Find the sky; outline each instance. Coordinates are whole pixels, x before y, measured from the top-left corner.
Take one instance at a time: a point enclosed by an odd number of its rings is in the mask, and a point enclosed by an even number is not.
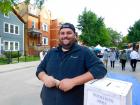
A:
[[[126,35],[128,32],[129,27],[134,25],[134,23],[140,19],[140,8],[139,3],[140,5],[140,0],[47,0],[45,4],[52,13],[52,17],[54,18],[61,19],[65,22],[70,22],[74,24],[76,26],[78,23],[78,16],[81,15],[84,10],[84,9],[86,6],[87,10],[90,10],[98,16],[104,18],[104,22],[106,26],[106,27],[110,28],[109,27],[124,35]]]

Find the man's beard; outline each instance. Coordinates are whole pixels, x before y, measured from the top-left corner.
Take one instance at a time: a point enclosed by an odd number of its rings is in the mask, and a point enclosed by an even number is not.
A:
[[[64,44],[63,43],[60,39],[59,42],[60,40],[60,44],[64,49],[69,50],[73,45],[76,41],[76,39],[73,39],[73,41],[72,39],[70,43],[66,45]]]

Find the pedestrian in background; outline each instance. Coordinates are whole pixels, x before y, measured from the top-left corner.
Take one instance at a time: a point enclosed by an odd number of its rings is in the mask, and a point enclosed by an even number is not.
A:
[[[46,51],[44,50],[42,50],[39,55],[40,55],[40,60],[42,61],[43,60],[46,53]]]
[[[109,54],[110,60],[111,68],[114,68],[115,64],[116,57],[116,53],[114,49],[111,49],[110,56]]]
[[[127,55],[125,50],[124,50],[120,52],[122,53],[120,55],[119,59],[120,57],[120,62],[122,67],[122,71],[125,70],[125,67],[127,59]]]
[[[135,48],[134,47],[130,54],[130,64],[132,68],[133,73],[136,69],[137,59],[138,61],[139,55]]]
[[[47,53],[47,50],[43,50],[39,53],[40,59],[42,61]]]
[[[103,55],[103,61],[106,68],[107,69],[108,62],[109,54],[107,50],[108,49],[105,49]]]
[[[126,55],[127,53],[127,61],[130,61],[131,60],[130,57],[131,50],[127,50]]]
[[[64,23],[60,28],[59,33],[59,39],[60,43],[58,47],[50,49],[43,60],[39,65],[37,68],[36,75],[44,84],[41,92],[41,96],[42,104],[45,105],[83,105],[84,91],[84,83],[85,83],[93,79],[98,79],[102,78],[106,75],[107,71],[104,66],[103,64],[95,54],[89,50],[89,48],[82,46],[78,45],[76,41],[75,28],[72,24],[68,23]]]
[[[116,50],[116,60],[119,60],[119,54],[120,56],[119,51],[119,50]]]

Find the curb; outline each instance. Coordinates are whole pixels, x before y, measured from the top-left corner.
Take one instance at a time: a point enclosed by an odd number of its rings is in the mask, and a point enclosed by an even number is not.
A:
[[[13,71],[21,70],[26,68],[37,67],[37,65],[38,65],[40,61],[35,61],[31,62],[25,62],[13,64],[4,65],[0,65],[0,73],[12,72]]]
[[[11,72],[21,70],[26,68],[30,68],[35,66],[27,66],[25,67],[24,67],[12,69],[0,71],[0,74],[3,73]]]

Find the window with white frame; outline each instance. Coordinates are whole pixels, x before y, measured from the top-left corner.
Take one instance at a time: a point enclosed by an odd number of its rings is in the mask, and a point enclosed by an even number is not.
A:
[[[13,51],[14,49],[14,42],[10,42],[10,50]]]
[[[19,26],[7,23],[4,23],[4,32],[14,34],[19,35]]]
[[[19,34],[19,27],[17,26],[15,26],[15,34]]]
[[[8,42],[4,42],[4,50],[8,50]]]
[[[4,25],[5,32],[9,32],[9,25],[10,24],[6,23]]]
[[[32,28],[35,28],[35,21],[32,21]]]
[[[19,50],[19,42],[15,42],[15,50]]]
[[[44,23],[43,24],[43,31],[48,31],[48,25]]]
[[[4,41],[4,50],[7,51],[18,51],[19,49],[19,42],[11,41]]]
[[[48,45],[48,37],[42,37],[42,45]]]
[[[10,25],[10,33],[14,33],[14,25]]]

